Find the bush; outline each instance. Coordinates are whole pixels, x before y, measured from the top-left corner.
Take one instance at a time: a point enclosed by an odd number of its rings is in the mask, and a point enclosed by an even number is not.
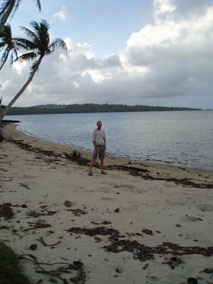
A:
[[[7,246],[1,242],[0,243],[0,284],[28,284],[32,283],[23,275],[22,268],[19,262],[17,255]]]

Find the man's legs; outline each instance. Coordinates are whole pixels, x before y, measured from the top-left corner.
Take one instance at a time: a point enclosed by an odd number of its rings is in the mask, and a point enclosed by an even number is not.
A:
[[[94,165],[95,161],[96,160],[98,155],[99,155],[100,161],[100,166],[101,172],[102,174],[106,174],[104,170],[104,160],[105,152],[105,148],[96,147],[94,151],[93,157],[91,162],[90,165],[88,175],[92,175],[92,169]]]
[[[89,171],[89,175],[93,174],[92,173],[92,169],[94,165],[95,161],[93,159],[90,164]]]
[[[100,166],[102,175],[103,174],[105,174],[104,167],[104,160],[100,160]]]
[[[99,151],[97,145],[94,149],[92,160],[90,164],[89,171],[88,175],[92,175],[92,169],[97,158]]]
[[[100,160],[100,166],[101,172],[102,174],[106,174],[104,170],[104,164],[105,150],[105,146],[102,146],[100,152],[99,156]]]

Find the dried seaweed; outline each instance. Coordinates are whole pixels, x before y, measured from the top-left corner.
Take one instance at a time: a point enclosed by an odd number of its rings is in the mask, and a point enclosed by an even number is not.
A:
[[[37,218],[41,216],[51,216],[57,213],[57,211],[42,210],[42,211],[31,210],[28,214],[27,212],[27,216],[29,217],[32,217]]]
[[[86,213],[88,212],[81,210],[83,209],[69,209],[66,211],[71,211],[74,215],[80,217],[82,215],[88,214]]]
[[[209,274],[213,274],[213,268],[207,268],[202,271],[203,272]]]
[[[67,230],[67,232],[78,234],[84,234],[92,237],[97,238],[96,236],[99,235],[108,236],[108,240],[110,244],[103,247],[104,250],[109,252],[118,253],[125,251],[129,252],[133,254],[133,258],[141,261],[141,262],[153,259],[155,255],[171,255],[177,257],[177,256],[190,255],[196,254],[201,255],[208,257],[213,256],[213,247],[207,247],[207,248],[195,246],[186,246],[186,247],[175,244],[168,242],[164,242],[163,244],[153,247],[142,244],[135,240],[123,239],[125,237],[117,230],[112,228],[108,228],[101,226],[103,227],[87,228],[73,227]],[[169,265],[173,267],[177,266],[177,262],[180,263],[180,259],[171,258]],[[152,231],[147,229],[147,233]]]
[[[5,204],[0,204],[0,217],[4,217],[6,220],[9,219],[13,218],[15,214],[14,213],[11,207],[13,205],[10,203],[3,203]]]
[[[69,232],[77,234],[84,234],[90,236],[94,236],[98,235],[109,236],[111,238],[116,238],[121,237],[121,236],[118,230],[110,228],[106,228],[102,226],[101,227],[91,228],[87,228],[73,227],[67,230],[67,232]]]
[[[46,221],[40,220],[39,220],[35,223],[30,222],[30,225],[33,225],[33,227],[27,228],[23,230],[25,232],[31,230],[45,228],[51,227],[51,225],[46,223],[44,222]]]

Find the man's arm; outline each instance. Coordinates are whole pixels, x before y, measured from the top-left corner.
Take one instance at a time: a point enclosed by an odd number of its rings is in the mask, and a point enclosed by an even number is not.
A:
[[[106,148],[106,138],[104,136],[104,145]]]

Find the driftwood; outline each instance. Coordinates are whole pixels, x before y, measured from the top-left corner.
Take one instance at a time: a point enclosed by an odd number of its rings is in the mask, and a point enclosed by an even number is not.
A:
[[[19,260],[31,261],[33,264],[37,266],[36,273],[38,273],[45,274],[62,281],[62,283],[66,284],[71,283],[68,281],[71,281],[73,283],[84,284],[86,281],[86,274],[84,270],[84,266],[82,262],[80,261],[73,261],[73,263],[61,262],[49,263],[39,262],[35,256],[30,254],[24,254],[19,256]],[[61,275],[64,274],[70,274],[74,271],[77,271],[76,275],[68,280],[62,277]],[[45,269],[44,266],[57,266],[55,265],[60,265],[60,266],[54,269]]]

